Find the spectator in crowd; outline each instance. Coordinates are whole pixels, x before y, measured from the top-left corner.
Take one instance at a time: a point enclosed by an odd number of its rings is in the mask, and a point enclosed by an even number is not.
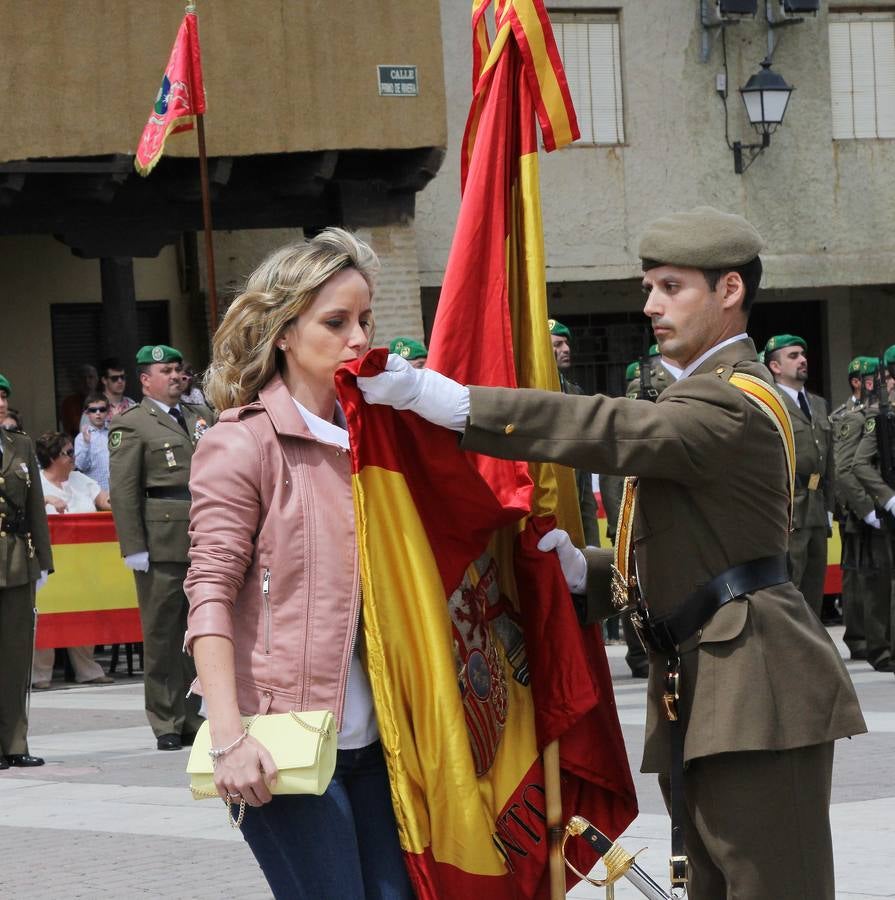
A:
[[[12,431],[23,431],[22,418],[19,412],[13,408],[7,407],[6,413],[0,420],[0,427]]]
[[[182,402],[195,405],[206,405],[206,400],[202,391],[197,382],[194,369],[191,363],[185,361],[182,369],[183,393],[180,398]]]
[[[97,482],[104,491],[108,492],[109,488],[108,422],[109,404],[105,395],[100,393],[95,393],[88,396],[85,402],[83,411],[88,423],[82,427],[80,434],[76,437],[74,447],[75,452],[74,463],[78,471]]]
[[[136,401],[125,394],[126,384],[126,376],[125,371],[119,359],[114,357],[110,357],[103,360],[100,365],[100,372],[103,392],[108,403],[108,412],[106,418],[107,426],[113,417],[136,405]]]
[[[0,433],[0,531],[4,531],[3,553],[0,557],[0,658],[3,662],[0,680],[0,768],[42,766],[43,758],[30,755],[27,742],[28,720],[28,691],[34,641],[36,585],[42,585],[53,570],[52,555],[33,443],[28,436],[3,428]],[[0,374],[0,422],[7,417],[11,383]]]
[[[80,430],[82,413],[84,401],[88,395],[96,392],[98,385],[98,374],[95,366],[84,364],[78,368],[76,391],[64,398],[60,406],[60,416],[61,430],[70,436],[73,440]]]
[[[39,438],[36,445],[37,458],[41,468],[40,478],[47,514],[83,513],[111,509],[108,494],[96,481],[74,470],[72,442],[67,435],[56,432],[47,432]],[[100,665],[93,659],[93,645],[68,648],[68,653],[75,675],[76,682],[83,684],[112,684],[114,679],[104,674]],[[32,668],[32,687],[38,690],[48,689],[51,681],[55,651],[51,648],[35,650]]]

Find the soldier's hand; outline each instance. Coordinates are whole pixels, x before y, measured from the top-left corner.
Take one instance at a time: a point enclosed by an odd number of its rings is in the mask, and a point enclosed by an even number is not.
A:
[[[149,567],[149,556],[148,551],[144,551],[132,554],[123,557],[126,566],[133,571],[147,572]]]
[[[553,529],[541,538],[537,546],[542,552],[556,551],[564,577],[571,593],[576,594],[584,593],[586,589],[587,571],[586,559],[581,551],[573,545],[567,532],[560,529]]]
[[[40,575],[38,579],[35,584],[35,590],[38,591],[47,583],[49,573],[48,570],[41,570]]]
[[[881,529],[881,523],[875,511],[872,511],[863,517],[863,521],[868,525],[878,530]]]

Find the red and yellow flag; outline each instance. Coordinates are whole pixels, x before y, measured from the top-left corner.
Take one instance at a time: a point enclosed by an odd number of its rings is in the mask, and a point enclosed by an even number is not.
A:
[[[135,159],[135,168],[140,175],[145,176],[149,174],[163,154],[165,142],[169,135],[192,130],[195,123],[194,116],[205,114],[206,104],[201,62],[201,57],[196,13],[192,7],[187,7],[187,11],[181,24],[150,115],[139,142]]]
[[[421,898],[528,898],[548,896],[548,845],[541,749],[554,738],[560,741],[564,816],[581,813],[613,838],[636,816],[636,801],[599,631],[580,628],[556,556],[536,550],[538,539],[557,522],[581,544],[581,523],[573,472],[562,467],[509,462],[461,452],[456,435],[408,413],[362,403],[349,371],[337,376],[351,435],[356,513],[364,589],[364,625],[368,664],[401,839],[417,894]],[[545,274],[537,173],[536,115],[547,147],[560,146],[577,137],[577,125],[546,14],[540,0],[505,0],[497,6],[494,46],[490,46],[482,17],[488,2],[474,3],[474,97],[463,150],[464,193],[430,347],[429,365],[464,383],[560,389],[547,326]],[[383,368],[386,354],[380,349],[352,369],[370,376]],[[580,870],[595,862],[583,841],[570,854]]]
[[[36,641],[38,649],[93,644],[141,642],[142,637],[134,579],[122,560],[113,518],[109,511],[80,514],[49,515],[48,520],[55,570],[37,596],[38,619]]]

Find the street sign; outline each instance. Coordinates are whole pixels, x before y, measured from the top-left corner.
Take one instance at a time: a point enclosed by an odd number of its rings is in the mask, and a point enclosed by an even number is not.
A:
[[[416,65],[378,65],[378,87],[380,96],[418,96],[419,91]]]

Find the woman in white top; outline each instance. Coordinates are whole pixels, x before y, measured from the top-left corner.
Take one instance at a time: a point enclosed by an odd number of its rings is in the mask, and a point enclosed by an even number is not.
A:
[[[41,470],[41,479],[47,514],[80,513],[110,510],[109,495],[97,482],[74,469],[74,450],[70,436],[57,432],[47,432],[36,441],[36,451]],[[93,645],[67,648],[77,683],[84,684],[111,684],[114,680],[103,672],[102,668],[93,658]],[[32,687],[41,691],[50,687],[55,650],[51,648],[35,649],[32,667]]]

